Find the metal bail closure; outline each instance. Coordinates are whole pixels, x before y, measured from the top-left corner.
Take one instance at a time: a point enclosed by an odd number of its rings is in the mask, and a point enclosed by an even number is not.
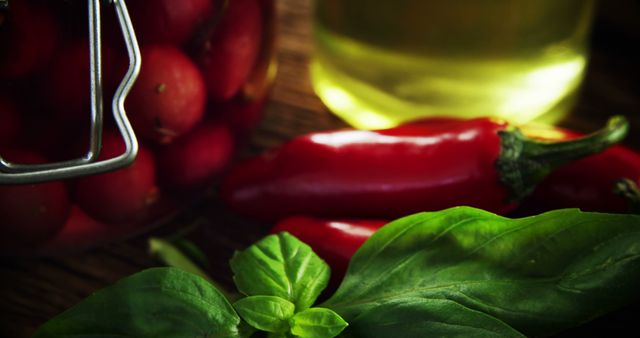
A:
[[[100,0],[88,0],[90,61],[90,79],[91,121],[89,149],[84,156],[73,160],[40,164],[27,164],[13,163],[5,160],[0,153],[0,184],[17,184],[36,183],[70,178],[107,172],[130,165],[136,157],[138,150],[138,142],[125,112],[124,105],[125,100],[139,74],[141,65],[141,57],[139,48],[126,5],[124,0],[104,0],[115,9],[128,54],[129,60],[129,66],[113,97],[112,108],[115,120],[125,144],[125,152],[114,158],[98,161],[100,151],[102,143],[103,119],[103,93],[101,73],[101,35]],[[0,9],[5,8],[9,5],[8,0],[0,0]]]

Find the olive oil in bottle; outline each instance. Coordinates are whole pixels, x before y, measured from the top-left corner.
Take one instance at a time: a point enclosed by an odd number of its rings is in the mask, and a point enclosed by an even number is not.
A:
[[[426,0],[316,0],[314,16],[315,49],[311,72],[314,90],[333,112],[355,127],[369,129],[390,127],[405,121],[427,116],[473,117],[490,115],[518,123],[543,118],[549,121],[561,117],[569,110],[583,76],[587,60],[587,42],[595,5],[595,0],[464,0],[448,1]]]

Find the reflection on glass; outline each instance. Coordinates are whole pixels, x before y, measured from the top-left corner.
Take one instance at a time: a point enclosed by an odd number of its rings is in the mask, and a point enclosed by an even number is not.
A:
[[[569,108],[581,81],[587,61],[587,39],[595,4],[594,0],[494,0],[490,1],[468,0],[449,1],[405,0],[384,1],[348,0],[316,0],[314,29],[316,47],[311,71],[315,90],[329,108],[352,125],[362,128],[382,128],[422,116],[443,115],[467,117],[489,115],[505,118],[515,122],[526,122],[544,115],[562,116]]]

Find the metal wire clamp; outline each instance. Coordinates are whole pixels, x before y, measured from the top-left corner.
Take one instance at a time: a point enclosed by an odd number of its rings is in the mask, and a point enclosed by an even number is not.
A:
[[[40,164],[27,164],[13,163],[6,160],[0,155],[0,184],[17,184],[36,183],[96,174],[110,171],[130,165],[136,157],[138,150],[138,143],[124,108],[124,102],[140,71],[141,63],[140,51],[126,5],[124,0],[102,0],[114,7],[125,43],[129,59],[129,67],[123,79],[115,92],[112,103],[114,118],[125,144],[125,152],[117,157],[105,160],[98,160],[102,143],[103,119],[103,93],[101,71],[101,0],[88,0],[90,61],[90,79],[91,121],[89,149],[84,156],[73,160]],[[0,0],[0,7],[10,8],[9,0]]]

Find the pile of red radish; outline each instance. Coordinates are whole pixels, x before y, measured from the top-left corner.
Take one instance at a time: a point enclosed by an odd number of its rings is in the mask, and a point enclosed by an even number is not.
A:
[[[156,0],[126,0],[142,53],[142,70],[124,105],[140,143],[139,153],[132,166],[109,173],[49,183],[18,185],[0,185],[0,227],[4,233],[0,242],[0,251],[10,252],[56,246],[86,246],[115,234],[130,232],[173,210],[186,196],[192,196],[214,183],[232,159],[238,145],[258,122],[272,74],[269,70],[273,61],[273,0]],[[9,0],[9,11],[0,12],[0,155],[7,160],[19,163],[43,163],[77,158],[86,152],[89,132],[89,52],[87,24],[87,0]],[[124,143],[111,118],[111,97],[126,72],[128,60],[114,12],[108,5],[103,7],[102,64],[106,122],[100,159],[112,158],[124,152]]]

